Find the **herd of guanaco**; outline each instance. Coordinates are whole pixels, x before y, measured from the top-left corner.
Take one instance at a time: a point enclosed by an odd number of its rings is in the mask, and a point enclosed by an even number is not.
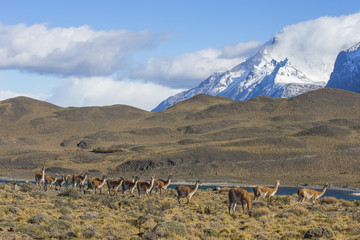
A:
[[[156,193],[160,190],[160,195],[164,195],[167,188],[170,184],[173,177],[170,173],[167,180],[151,178],[150,182],[140,181],[138,177],[134,176],[130,179],[121,177],[118,179],[108,179],[106,175],[101,178],[94,177],[92,178],[88,178],[88,172],[83,173],[76,175],[62,175],[60,178],[57,174],[55,178],[45,175],[45,168],[43,165],[40,172],[35,174],[35,182],[37,186],[42,187],[46,190],[48,185],[50,189],[54,186],[56,190],[59,190],[64,184],[67,188],[71,186],[75,189],[78,188],[82,191],[91,191],[95,194],[99,191],[100,194],[102,187],[106,184],[108,188],[108,193],[112,196],[117,195],[120,187],[122,187],[123,196],[128,190],[131,197],[133,196],[136,188],[139,196],[143,193],[145,197],[150,197],[152,191],[155,189]],[[241,204],[243,212],[252,215],[252,201],[249,193],[246,189],[240,188],[233,188],[228,191],[229,203],[229,213],[231,216],[231,209],[235,215],[235,213],[237,204]],[[274,188],[263,186],[257,186],[253,188],[253,201],[257,201],[260,196],[267,201],[267,205],[270,206],[271,199],[276,193],[280,184],[278,179],[275,184]],[[317,191],[313,189],[300,189],[297,191],[298,199],[297,203],[303,203],[306,198],[312,201],[314,207],[320,197],[324,195],[328,185],[325,185],[321,191]],[[192,197],[198,189],[201,181],[197,180],[194,187],[186,186],[176,186],[177,198],[179,205],[181,198],[186,198],[188,204]],[[83,189],[87,183],[87,190]]]

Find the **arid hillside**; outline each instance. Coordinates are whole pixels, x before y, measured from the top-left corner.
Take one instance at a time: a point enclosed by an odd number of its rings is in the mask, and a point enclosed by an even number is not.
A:
[[[360,98],[357,93],[336,89],[322,89],[290,99],[277,99],[266,97],[259,97],[244,102],[205,95],[198,95],[190,99],[179,103],[165,111],[153,113],[128,106],[118,105],[102,107],[62,108],[51,104],[24,97],[13,98],[0,102],[0,177],[33,179],[34,173],[40,171],[40,165],[45,165],[47,175],[74,173],[89,171],[90,175],[128,176],[137,175],[146,179],[150,176],[165,177],[172,172],[176,181],[200,179],[204,182],[235,182],[241,184],[273,184],[275,179],[281,179],[281,184],[324,184],[360,186]]]

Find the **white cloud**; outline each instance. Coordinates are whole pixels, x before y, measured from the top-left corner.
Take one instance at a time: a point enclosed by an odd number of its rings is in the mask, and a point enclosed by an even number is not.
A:
[[[20,96],[24,96],[40,100],[45,100],[50,95],[43,94],[39,94],[25,93],[21,93],[15,92],[8,90],[0,90],[0,101],[3,100]]]
[[[262,49],[267,45],[271,43],[269,42],[265,42],[267,43],[252,41],[250,42],[241,42],[237,44],[224,46],[220,49],[221,53],[220,57],[223,58],[246,58],[251,56],[255,54]]]
[[[210,48],[190,53],[185,53],[179,56],[171,57],[158,57],[150,58],[146,64],[146,65],[133,70],[130,74],[130,78],[138,78],[147,80],[167,86],[178,88],[189,88],[193,87],[201,81],[208,77],[211,73],[219,71],[224,71],[229,69],[240,63],[250,56],[254,54],[262,48],[264,48],[265,44],[260,42],[249,42],[247,43],[239,43],[235,45],[224,46],[224,47],[217,49]]]
[[[285,27],[281,32],[276,35],[276,43],[270,51],[273,57],[279,60],[282,60],[287,57],[291,61],[312,79],[327,82],[332,71],[336,57],[339,52],[348,48],[360,41],[360,13],[337,17],[322,17],[314,20],[303,22]]]
[[[29,26],[21,24],[7,26],[0,23],[0,69],[14,69],[42,74],[50,74],[68,77],[81,77],[108,76],[116,73],[142,80],[155,82],[162,85],[177,88],[190,88],[214,72],[227,70],[250,56],[263,47],[263,43],[257,42],[240,43],[223,47],[218,49],[205,49],[195,52],[187,53],[174,57],[157,57],[151,58],[145,63],[135,63],[134,55],[144,50],[150,50],[162,41],[167,40],[169,35],[163,34],[155,34],[148,31],[136,32],[126,30],[94,31],[88,26],[61,28],[47,28],[46,24],[36,24]]]
[[[68,79],[54,89],[52,96],[46,100],[60,106],[73,106],[77,107],[82,106],[99,106],[119,104],[129,105],[146,110],[151,110],[155,107],[162,101],[168,97],[184,90],[185,89],[172,89],[148,82],[139,82],[117,81],[109,77],[94,77],[90,78],[72,78]]]
[[[110,75],[128,68],[131,57],[135,52],[146,49],[150,49],[157,45],[160,41],[165,40],[167,36],[153,33],[146,31],[136,32],[125,30],[101,31],[95,31],[87,26],[64,28],[56,28],[48,29],[45,24],[37,24],[29,26],[22,24],[7,26],[0,24],[0,69],[16,69],[41,73],[47,73],[65,76],[99,76]]]

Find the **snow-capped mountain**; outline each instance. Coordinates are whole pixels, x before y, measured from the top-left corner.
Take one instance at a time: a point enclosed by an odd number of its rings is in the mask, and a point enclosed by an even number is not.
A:
[[[337,57],[334,65],[334,69],[326,86],[330,88],[338,88],[353,91],[360,93],[360,42],[355,45],[346,51],[341,51]]]
[[[198,94],[202,93],[214,96],[224,96],[236,100],[247,100],[254,97],[264,95],[274,97],[293,97],[303,93],[325,87],[326,82],[317,81],[308,77],[286,58],[280,61],[275,60],[271,55],[267,47],[244,62],[236,66],[232,69],[228,71],[215,73],[205,80],[197,87],[170,97],[161,103],[151,111],[155,112],[167,109],[178,102],[192,97]]]

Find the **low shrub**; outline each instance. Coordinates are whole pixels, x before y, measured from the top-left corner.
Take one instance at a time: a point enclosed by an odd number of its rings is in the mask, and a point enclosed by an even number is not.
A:
[[[337,202],[339,202],[337,198],[333,197],[325,197],[321,199],[320,199],[319,203],[323,205],[324,204],[335,204],[335,205],[339,203]]]
[[[219,232],[213,229],[205,229],[204,232],[205,236],[212,237],[217,237],[221,234]]]
[[[91,225],[91,226],[87,228],[82,232],[82,236],[85,238],[92,238],[96,237],[97,233],[95,232],[97,232],[94,226],[95,225]]]
[[[113,148],[96,148],[92,150],[92,152],[97,153],[101,153],[106,154],[120,152],[124,152],[124,150],[123,149]]]
[[[292,206],[291,206],[289,210],[289,212],[290,212],[298,216],[305,216],[309,214],[309,212],[304,206],[297,204]]]
[[[334,235],[333,231],[329,228],[325,227],[315,227],[317,228],[312,228],[307,231],[304,236],[304,239],[309,238],[311,239],[316,238],[332,238]]]
[[[70,214],[72,212],[71,208],[67,207],[61,207],[59,211],[60,211],[60,213],[65,215],[66,214]]]
[[[270,211],[269,208],[263,207],[259,208],[257,208],[253,209],[252,214],[253,217],[257,218],[268,215],[269,213],[270,215]]]
[[[69,189],[62,192],[60,192],[59,191],[58,196],[63,197],[68,197],[74,199],[79,199],[83,198],[83,196],[80,191],[79,191],[75,189]]]
[[[170,235],[174,234],[182,236],[185,236],[187,232],[187,229],[185,225],[181,223],[177,222],[164,222],[157,224],[153,230],[153,231],[157,236],[162,237],[167,237]]]
[[[29,223],[36,224],[38,224],[42,222],[49,222],[53,221],[52,217],[51,217],[46,213],[40,212],[42,213],[38,213],[34,216],[30,218]]]

